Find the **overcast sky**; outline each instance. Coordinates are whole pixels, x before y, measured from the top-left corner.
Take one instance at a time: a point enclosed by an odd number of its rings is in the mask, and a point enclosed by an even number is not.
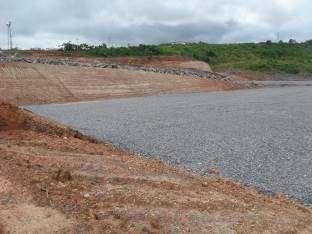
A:
[[[269,40],[276,40],[278,31],[282,40],[294,38],[300,41],[312,38],[312,4],[310,0],[183,0],[44,0],[0,0],[0,47],[6,47],[6,21],[11,20],[13,24],[14,45],[23,48],[37,47],[48,48],[55,47],[65,41],[96,43],[132,44],[145,43],[160,43],[176,41],[182,42],[201,41],[214,43],[229,42],[249,42]]]

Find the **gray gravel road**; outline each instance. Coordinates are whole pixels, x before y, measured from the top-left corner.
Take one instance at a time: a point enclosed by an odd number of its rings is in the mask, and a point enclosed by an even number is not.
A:
[[[294,86],[312,86],[312,80],[308,80],[302,81],[304,80],[299,81],[293,80],[288,81],[286,80],[282,80],[278,81],[274,80],[269,80],[271,81],[251,81],[255,84],[262,85],[268,87],[277,87]]]
[[[312,204],[312,87],[303,87],[268,88],[240,91],[226,92],[155,96],[73,104],[36,106],[26,107],[36,112],[70,125],[83,132],[97,137],[125,149],[149,156],[156,157],[179,166],[184,167],[197,173],[208,175],[207,168],[213,167],[219,169],[223,175],[256,187],[265,192],[283,192],[308,204]]]

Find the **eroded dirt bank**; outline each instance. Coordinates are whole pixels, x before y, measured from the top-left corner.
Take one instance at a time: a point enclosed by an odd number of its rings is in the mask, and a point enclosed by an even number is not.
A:
[[[182,172],[156,161],[151,161],[116,149],[109,145],[98,143],[70,129],[9,105],[1,103],[0,108],[0,232],[14,231],[27,232],[41,232],[47,230],[63,232],[106,232],[104,231],[150,233],[189,232],[195,233],[204,232],[230,233],[234,231],[248,233],[270,232],[281,233],[299,232],[312,233],[312,215],[311,210],[281,196],[269,197],[259,194],[254,190],[224,179],[206,179]]]

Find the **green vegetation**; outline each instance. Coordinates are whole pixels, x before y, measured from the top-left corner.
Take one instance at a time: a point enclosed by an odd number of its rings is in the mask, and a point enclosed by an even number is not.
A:
[[[68,52],[78,50],[84,55],[112,57],[121,56],[149,56],[172,55],[178,55],[185,56],[190,58],[207,62],[216,70],[233,69],[239,69],[266,72],[287,73],[291,74],[304,73],[312,73],[312,40],[302,43],[298,43],[291,39],[288,43],[281,42],[277,43],[269,41],[261,43],[227,44],[215,44],[199,43],[177,44],[144,45],[125,47],[115,47],[109,48],[104,44],[97,46],[90,46],[86,44],[76,45],[68,43],[63,44],[63,49]]]

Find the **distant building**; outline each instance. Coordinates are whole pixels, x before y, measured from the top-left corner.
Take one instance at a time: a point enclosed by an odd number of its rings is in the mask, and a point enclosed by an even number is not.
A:
[[[174,45],[182,45],[180,44],[185,45],[188,43],[186,42],[172,42],[169,44]]]

